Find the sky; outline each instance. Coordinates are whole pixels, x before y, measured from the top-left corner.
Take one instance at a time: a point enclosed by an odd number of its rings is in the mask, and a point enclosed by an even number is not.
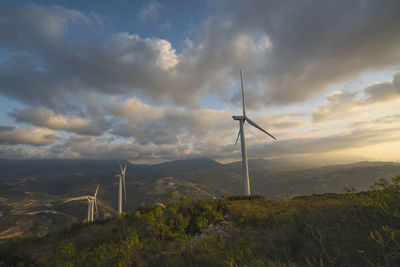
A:
[[[50,0],[44,1],[0,0],[0,158],[18,159],[55,158],[125,159],[135,163],[150,163],[189,158],[207,157],[223,162],[241,160],[240,146],[235,144],[239,125],[231,116],[241,114],[240,69],[243,76],[247,116],[276,137],[276,141],[246,123],[245,128],[249,158],[305,160],[330,163],[365,160],[396,161],[400,160],[400,31],[400,2],[396,0],[347,0],[325,1],[316,0],[184,1],[96,1]]]

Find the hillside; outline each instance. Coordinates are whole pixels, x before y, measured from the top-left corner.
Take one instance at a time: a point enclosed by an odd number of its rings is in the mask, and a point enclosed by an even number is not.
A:
[[[116,215],[118,182],[114,175],[119,172],[116,160],[0,160],[0,240],[12,237],[33,234],[44,235],[50,231],[63,228],[65,225],[85,221],[87,214],[87,201],[73,201],[65,203],[67,199],[94,193],[96,186],[100,183],[99,198],[99,218],[108,218]],[[168,193],[173,193],[175,197],[186,196],[197,198],[205,198],[220,197],[224,195],[238,195],[243,191],[241,163],[222,164],[209,159],[191,159],[148,165],[140,165],[128,164],[127,173],[127,185],[128,201],[124,209],[131,212],[142,204],[164,203],[168,198]],[[289,163],[258,159],[249,161],[252,192],[269,198],[283,198],[321,193],[341,193],[345,187],[354,187],[356,191],[366,190],[378,179],[400,174],[400,163],[369,162],[304,169],[296,169]]]
[[[359,193],[349,190],[344,194],[325,194],[299,197],[289,200],[274,200],[259,196],[245,197],[241,196],[212,199],[170,198],[166,205],[146,205],[140,207],[130,215],[99,221],[89,224],[77,223],[42,237],[19,238],[8,241],[0,246],[0,257],[3,265],[10,266],[22,265],[80,266],[260,266],[396,266],[400,260],[400,177],[398,176],[390,183],[383,179],[376,183],[372,191]]]

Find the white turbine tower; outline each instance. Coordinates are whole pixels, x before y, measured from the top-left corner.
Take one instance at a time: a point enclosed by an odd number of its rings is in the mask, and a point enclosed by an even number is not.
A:
[[[126,190],[126,186],[125,179],[126,169],[127,165],[125,163],[123,169],[122,166],[120,162],[119,161],[120,171],[121,169],[121,174],[117,174],[116,177],[119,177],[119,187],[118,206],[118,214],[121,214],[122,212],[122,194],[123,196],[122,188],[124,188],[124,191],[125,205],[127,201]]]
[[[263,129],[251,120],[246,116],[245,107],[244,93],[243,84],[242,73],[240,69],[241,87],[242,91],[242,95],[243,115],[233,116],[233,120],[238,120],[240,128],[235,144],[236,145],[240,135],[241,139],[241,148],[242,160],[243,170],[244,190],[244,194],[246,195],[250,195],[250,186],[248,168],[247,154],[245,141],[244,124],[246,121],[251,125],[268,135],[272,138],[276,140],[276,138]]]

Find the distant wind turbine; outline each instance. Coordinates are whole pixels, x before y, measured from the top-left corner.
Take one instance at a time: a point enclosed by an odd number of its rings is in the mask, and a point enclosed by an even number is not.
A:
[[[127,203],[126,188],[126,184],[125,180],[126,170],[127,165],[125,163],[123,169],[122,166],[120,162],[119,161],[120,171],[121,169],[121,174],[117,174],[116,177],[119,177],[119,186],[118,205],[118,214],[121,214],[122,212],[122,194],[123,196],[122,188],[124,188],[124,192],[125,204]]]
[[[85,199],[89,202],[88,205],[88,213],[87,222],[91,222],[94,221],[94,208],[96,211],[96,217],[98,217],[97,199],[97,195],[99,187],[99,183],[95,192],[94,196],[85,195],[85,196],[78,197],[67,199],[64,203],[72,201],[81,200],[85,200]]]
[[[89,203],[88,204],[88,222],[93,222],[94,220],[94,208],[96,211],[96,217],[98,217],[97,199],[96,199],[99,187],[99,183],[95,192],[94,196],[86,196]]]
[[[240,70],[241,85],[242,95],[243,115],[233,116],[233,119],[239,121],[240,128],[235,144],[236,145],[240,135],[241,139],[241,148],[242,160],[243,170],[244,190],[244,194],[246,195],[250,195],[250,186],[248,168],[247,154],[245,141],[244,124],[247,121],[249,124],[263,132],[272,138],[276,140],[276,138],[263,129],[254,122],[247,117],[246,115],[245,108],[244,91],[243,86],[242,71]]]

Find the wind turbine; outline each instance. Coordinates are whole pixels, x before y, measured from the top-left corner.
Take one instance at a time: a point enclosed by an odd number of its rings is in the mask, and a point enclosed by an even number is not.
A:
[[[247,121],[249,124],[263,132],[272,138],[276,140],[276,138],[263,129],[254,122],[247,117],[246,115],[245,108],[244,91],[243,86],[242,71],[240,70],[241,85],[242,93],[242,95],[243,115],[232,116],[234,120],[238,120],[240,128],[235,144],[236,145],[240,135],[241,139],[241,148],[242,160],[243,170],[244,190],[244,194],[246,195],[250,195],[250,187],[249,176],[248,167],[247,154],[245,141],[244,124]]]
[[[94,196],[89,196],[89,195],[78,197],[72,198],[65,201],[64,202],[64,203],[77,200],[85,200],[85,199],[89,202],[88,205],[88,213],[87,222],[91,222],[94,221],[94,208],[96,211],[96,217],[98,217],[97,199],[97,195],[99,187],[99,183],[95,192]]]
[[[127,166],[125,162],[124,164],[124,168],[122,168],[120,161],[119,164],[121,172],[122,178],[123,183],[124,191],[125,204],[127,203],[126,188],[125,180],[126,168]]]
[[[94,209],[96,209],[96,217],[98,217],[97,199],[96,199],[99,187],[99,183],[95,192],[94,196],[86,196],[87,199],[89,203],[88,204],[88,222],[93,222],[94,220]]]
[[[118,206],[118,214],[121,214],[122,212],[122,194],[123,196],[122,188],[124,188],[125,205],[127,201],[126,192],[126,186],[125,179],[126,169],[127,165],[125,163],[123,169],[122,166],[120,162],[119,161],[120,171],[121,169],[121,174],[117,174],[116,177],[119,177],[119,187]]]

